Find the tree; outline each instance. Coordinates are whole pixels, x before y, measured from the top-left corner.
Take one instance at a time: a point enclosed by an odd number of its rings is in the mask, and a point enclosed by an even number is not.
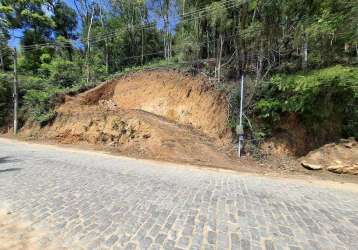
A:
[[[210,11],[210,15],[208,16],[210,28],[211,28],[213,33],[213,37],[218,37],[217,47],[215,52],[216,56],[216,69],[217,81],[220,82],[221,80],[221,67],[223,51],[224,41],[224,32],[229,28],[231,24],[231,20],[228,18],[228,14],[227,9],[223,6],[216,2],[213,2],[209,7]]]
[[[51,28],[53,28],[55,24],[49,15],[44,11],[49,9],[51,5],[51,0],[29,0],[25,1],[19,0],[1,0],[2,8],[7,10],[3,13],[10,28],[25,29],[24,37],[21,41],[22,46],[32,48],[26,50],[25,57],[26,62],[24,66],[26,70],[30,70],[34,72],[39,68],[39,61],[42,51],[36,48],[35,44],[45,43],[51,40]]]
[[[13,9],[7,6],[1,6],[0,4],[0,69],[3,73],[7,69],[9,64],[10,64],[9,59],[10,53],[9,48],[7,44],[10,37],[9,35],[9,31],[10,25],[6,17],[12,10]]]
[[[71,8],[63,1],[57,1],[53,7],[53,12],[54,14],[52,18],[55,24],[54,31],[57,37],[61,37],[62,41],[61,42],[67,49],[70,62],[72,58],[73,50],[72,45],[70,41],[71,40],[77,39],[77,34],[76,29],[78,24],[77,21],[77,16],[75,11]]]

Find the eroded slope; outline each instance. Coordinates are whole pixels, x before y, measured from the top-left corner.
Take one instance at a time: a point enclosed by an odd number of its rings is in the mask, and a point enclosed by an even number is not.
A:
[[[228,156],[233,149],[230,143],[231,133],[227,128],[227,104],[224,96],[206,83],[204,78],[185,75],[176,71],[159,70],[146,72],[135,73],[121,79],[108,82],[74,97],[66,97],[66,101],[56,109],[57,117],[52,123],[42,128],[31,125],[22,130],[22,134],[40,139],[47,139],[70,144],[86,143],[96,145],[101,145],[124,154],[140,157],[218,166],[233,168],[234,164]]]

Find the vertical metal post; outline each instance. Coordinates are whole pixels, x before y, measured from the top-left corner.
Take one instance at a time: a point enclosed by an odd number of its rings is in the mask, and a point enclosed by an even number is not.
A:
[[[14,49],[14,55],[13,53],[14,64],[13,69],[14,67],[14,73],[13,92],[13,98],[14,108],[13,112],[14,124],[13,130],[15,135],[17,134],[18,126],[18,88],[17,69],[17,52],[15,47]]]
[[[243,103],[244,95],[244,76],[243,74],[241,78],[240,93],[240,107],[239,124],[239,128],[237,129],[237,133],[239,136],[238,149],[238,153],[239,159],[241,156],[241,147],[243,146],[244,134],[242,121],[243,121]]]
[[[241,79],[240,94],[240,116],[239,125],[242,126],[243,110],[243,106],[244,90],[243,88],[244,84],[244,75],[242,75]]]

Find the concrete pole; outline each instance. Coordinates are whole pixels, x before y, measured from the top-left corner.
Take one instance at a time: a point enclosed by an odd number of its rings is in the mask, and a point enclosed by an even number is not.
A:
[[[238,155],[240,159],[241,157],[241,148],[243,144],[243,136],[244,136],[242,120],[243,122],[243,111],[244,87],[244,76],[243,74],[241,78],[240,93],[240,108],[239,123],[239,127],[237,130],[237,134],[239,135],[238,150]]]
[[[243,106],[244,90],[244,76],[243,74],[241,78],[240,93],[240,116],[239,125],[242,126],[243,110]]]
[[[14,125],[13,126],[14,135],[18,134],[17,133],[18,127],[18,88],[17,69],[17,52],[15,47],[14,50],[14,55],[13,53],[14,64],[13,69],[14,67],[14,73],[13,92],[13,101],[14,105],[13,116],[14,120],[13,121]]]

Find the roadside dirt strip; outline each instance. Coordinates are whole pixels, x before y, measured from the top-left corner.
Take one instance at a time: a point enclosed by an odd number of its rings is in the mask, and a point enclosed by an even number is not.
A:
[[[220,170],[201,169],[185,165],[178,165],[131,159],[92,152],[66,149],[50,146],[37,145],[0,139],[0,207],[2,211],[0,227],[0,247],[6,243],[4,232],[28,231],[36,233],[38,248],[28,245],[19,249],[358,249],[358,189],[356,185],[347,186],[310,183],[303,180],[283,179]],[[9,227],[9,223],[17,223],[24,220],[23,226],[13,225],[13,229],[3,231],[1,227]],[[19,241],[27,237],[12,237],[14,246]]]

